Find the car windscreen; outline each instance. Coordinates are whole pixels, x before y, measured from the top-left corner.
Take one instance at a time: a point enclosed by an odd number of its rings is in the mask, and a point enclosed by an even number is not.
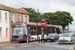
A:
[[[14,27],[13,32],[13,36],[23,36],[23,26],[19,26],[21,27]]]
[[[48,37],[54,37],[56,35],[54,34],[49,34]]]
[[[70,37],[72,35],[68,33],[69,34],[66,33],[64,34],[62,34],[61,37]]]

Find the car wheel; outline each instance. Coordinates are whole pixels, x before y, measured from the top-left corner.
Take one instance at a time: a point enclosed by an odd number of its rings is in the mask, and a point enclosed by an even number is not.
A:
[[[70,45],[72,44],[71,42]]]
[[[13,42],[12,39],[11,42]]]
[[[47,40],[44,41],[47,42]]]
[[[62,43],[57,43],[60,44]]]
[[[70,44],[73,44],[72,40]]]
[[[13,42],[12,38],[10,41]]]
[[[54,39],[54,43],[56,40],[57,39]]]

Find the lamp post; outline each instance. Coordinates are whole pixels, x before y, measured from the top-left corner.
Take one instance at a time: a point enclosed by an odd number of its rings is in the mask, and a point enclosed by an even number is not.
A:
[[[37,36],[37,41],[38,39],[38,25],[36,20],[38,19],[35,19],[36,23],[36,28],[37,32],[36,30]]]
[[[51,27],[51,34],[53,32],[52,27],[52,21],[50,21]],[[50,19],[48,15],[49,21]]]
[[[39,9],[37,9],[38,15],[38,24],[39,22]]]

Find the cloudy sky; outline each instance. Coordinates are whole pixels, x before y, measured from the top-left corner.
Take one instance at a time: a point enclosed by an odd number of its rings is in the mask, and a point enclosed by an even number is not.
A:
[[[75,30],[75,0],[0,0],[0,4],[6,5],[12,7],[16,8],[27,7],[31,7],[35,9],[36,11],[38,8],[41,13],[47,12],[51,12],[62,11],[66,11],[71,13],[71,16],[73,16],[74,20],[72,23],[71,25],[70,23],[70,26],[71,30]]]

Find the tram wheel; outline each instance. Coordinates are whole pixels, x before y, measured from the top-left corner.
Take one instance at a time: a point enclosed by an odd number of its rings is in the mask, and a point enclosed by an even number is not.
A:
[[[13,42],[12,39],[11,42]]]

